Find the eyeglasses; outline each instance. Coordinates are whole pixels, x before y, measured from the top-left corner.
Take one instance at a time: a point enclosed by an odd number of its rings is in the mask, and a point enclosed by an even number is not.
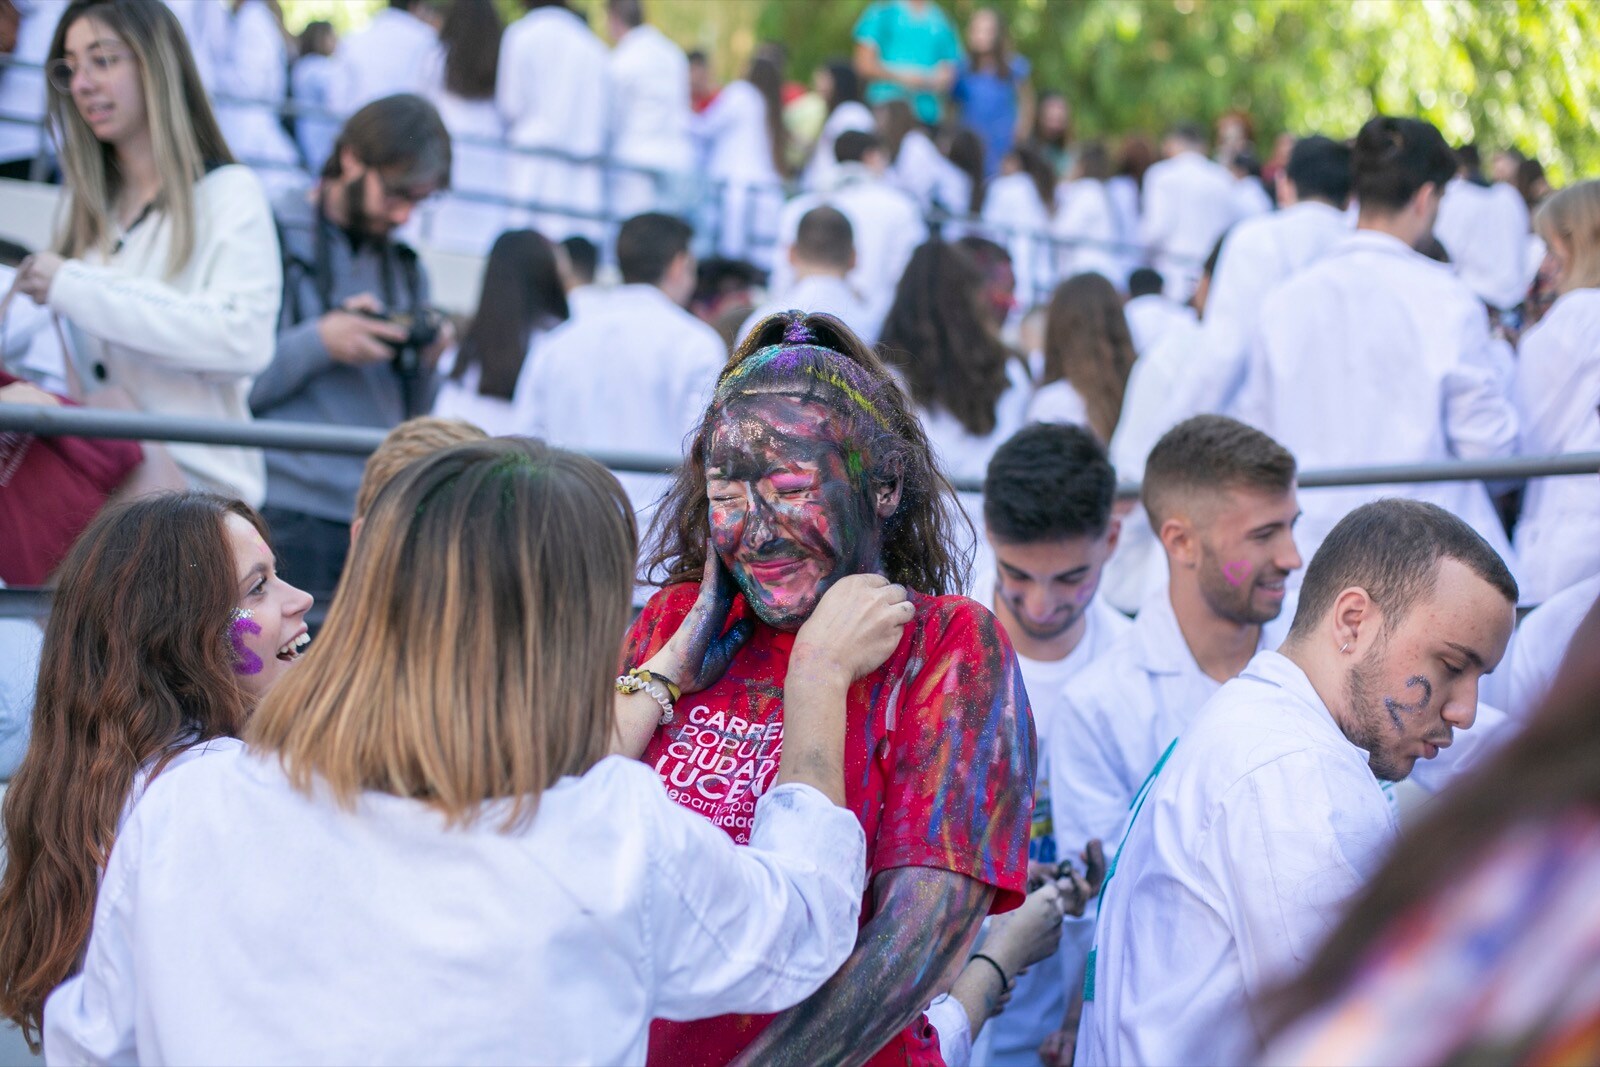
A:
[[[119,49],[102,48],[88,56],[88,65],[97,80],[108,75],[131,56],[130,52]],[[47,65],[46,72],[49,83],[56,89],[64,94],[70,94],[78,68],[65,59],[55,61]]]

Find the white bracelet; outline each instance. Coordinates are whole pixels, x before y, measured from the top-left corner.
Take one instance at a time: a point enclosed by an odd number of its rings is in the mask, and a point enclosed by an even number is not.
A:
[[[662,714],[658,724],[663,726],[671,724],[675,717],[674,705],[669,694],[661,684],[637,674],[630,673],[619,676],[616,680],[615,687],[618,692],[626,695],[642,691],[658,703],[662,709]]]

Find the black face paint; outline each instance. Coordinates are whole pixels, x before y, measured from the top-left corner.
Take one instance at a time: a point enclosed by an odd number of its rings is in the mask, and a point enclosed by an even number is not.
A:
[[[1409,689],[1420,686],[1422,691],[1421,699],[1411,704],[1405,704],[1392,697],[1383,697],[1383,703],[1397,731],[1404,734],[1405,730],[1401,714],[1413,715],[1425,711],[1431,701],[1432,693],[1432,683],[1423,675],[1414,675],[1406,681],[1406,688]]]

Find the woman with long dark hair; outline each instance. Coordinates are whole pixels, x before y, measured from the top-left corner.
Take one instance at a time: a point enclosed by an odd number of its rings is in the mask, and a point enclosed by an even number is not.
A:
[[[814,74],[814,84],[823,95],[826,109],[826,117],[803,173],[802,184],[809,190],[826,190],[831,186],[833,173],[837,165],[834,147],[839,134],[849,130],[873,131],[875,121],[871,111],[861,100],[859,79],[852,65],[843,59],[834,59],[820,66]]]
[[[254,706],[296,662],[304,644],[311,597],[277,578],[264,524],[249,507],[237,501],[189,492],[151,496],[102,512],[86,530],[60,567],[43,647],[29,749],[5,796],[3,811],[8,860],[0,888],[0,1008],[36,1045],[46,995],[82,965],[101,875],[122,825],[151,780],[177,765],[231,748]]]
[[[966,30],[966,52],[952,90],[952,99],[960,106],[963,123],[977,131],[985,145],[985,174],[991,176],[998,172],[1001,160],[1033,124],[1034,101],[1028,60],[1013,50],[1004,21],[997,10],[985,7],[972,12]]]
[[[505,28],[492,0],[453,0],[445,10],[427,93],[450,134],[453,146],[450,191],[424,215],[423,230],[430,244],[474,255],[483,255],[507,225],[510,213],[506,205],[475,200],[472,196],[508,197],[510,162],[505,149],[477,142],[502,142],[507,129],[495,102],[500,48]]]
[[[966,251],[936,237],[916,249],[899,285],[880,336],[882,351],[904,380],[943,467],[955,478],[980,480],[995,449],[1022,425],[1030,387],[1025,366],[1002,341],[987,302],[986,279]]]
[[[517,416],[515,404],[524,369],[535,356],[538,338],[568,318],[569,310],[555,248],[543,236],[531,230],[507,231],[496,240],[488,258],[476,314],[461,343],[434,403],[435,416],[465,419],[496,437],[526,431]]]
[[[706,109],[695,118],[694,132],[706,144],[706,176],[721,189],[720,227],[717,244],[719,253],[728,258],[749,260],[765,243],[757,236],[769,232],[781,203],[781,181],[786,172],[787,132],[782,119],[781,73],[771,58],[759,54],[751,60],[744,78],[728,83]]]
[[[1056,176],[1046,156],[1031,143],[1014,145],[1002,162],[1000,174],[987,183],[981,216],[985,235],[1007,246],[1013,260],[1019,295],[1024,307],[1031,307],[1042,292],[1047,292],[1055,277],[1055,266],[1049,239],[1056,208]]]
[[[136,0],[76,0],[61,16],[47,61],[51,123],[58,134],[66,197],[54,249],[28,257],[18,270],[17,288],[76,326],[80,377],[87,383],[118,391],[120,401],[146,413],[248,422],[248,386],[273,360],[282,281],[273,215],[258,178],[235,161],[216,122],[181,27],[167,5]],[[217,445],[172,444],[170,454],[192,484],[260,504],[265,496],[265,469],[259,450]]]
[[[1120,281],[1121,244],[1133,238],[1119,223],[1117,207],[1108,186],[1112,174],[1109,154],[1101,141],[1085,141],[1079,145],[1071,170],[1057,189],[1056,199],[1058,207],[1052,225],[1052,234],[1057,241],[1056,271],[1058,277],[1069,278],[1075,274],[1092,272]]]
[[[1102,444],[1109,444],[1121,416],[1124,395],[1136,355],[1119,296],[1109,281],[1098,273],[1083,273],[1067,279],[1056,288],[1048,308],[1039,388],[1028,406],[1028,421],[1076,423],[1087,426]]]
[[[622,746],[654,768],[674,798],[739,841],[750,840],[749,816],[787,742],[788,719],[810,699],[799,684],[816,669],[797,638],[848,582],[896,583],[908,589],[905,633],[893,654],[853,684],[825,696],[846,722],[847,805],[863,824],[871,860],[865,920],[852,956],[819,993],[776,1018],[742,1016],[654,1026],[651,1063],[726,1063],[742,1053],[752,1063],[799,1049],[809,1063],[855,1062],[878,1048],[881,1062],[936,1062],[937,1048],[919,1013],[952,978],[987,912],[1008,910],[1023,900],[1032,774],[1032,731],[1014,655],[995,618],[960,595],[967,566],[952,524],[952,493],[922,426],[886,366],[836,318],[791,312],[764,320],[729,359],[656,520],[650,571],[666,581],[633,625],[623,661],[661,672],[695,697],[684,720],[672,722],[647,710],[622,722]]]
[[[1553,690],[1538,711],[1502,749],[1433,802],[1393,845],[1389,858],[1332,929],[1321,951],[1281,993],[1262,1006],[1272,1021],[1264,1063],[1423,1065],[1457,1063],[1580,1064],[1600,1062],[1599,910],[1594,906],[1600,872],[1600,612],[1591,609],[1570,646]]]

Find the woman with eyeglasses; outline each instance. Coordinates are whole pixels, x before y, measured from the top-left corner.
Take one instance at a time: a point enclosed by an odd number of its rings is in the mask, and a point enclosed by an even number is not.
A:
[[[265,194],[253,172],[235,163],[211,110],[181,27],[166,5],[138,0],[75,0],[61,17],[47,60],[49,114],[59,138],[66,201],[54,249],[31,256],[20,267],[15,287],[69,322],[75,335],[79,375],[85,388],[116,390],[105,403],[160,414],[246,422],[248,383],[271,361],[281,286],[277,237]],[[264,497],[264,468],[258,451],[226,446],[173,444],[170,451],[191,484],[260,504]]]

